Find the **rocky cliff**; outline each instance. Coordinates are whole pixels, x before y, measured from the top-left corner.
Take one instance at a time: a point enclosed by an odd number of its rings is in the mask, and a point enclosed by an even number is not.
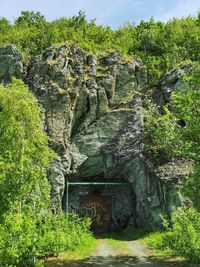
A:
[[[141,98],[143,88],[147,82],[147,72],[140,59],[136,58],[126,60],[116,52],[102,56],[92,55],[74,46],[51,47],[45,50],[43,54],[35,58],[28,63],[24,63],[21,56],[16,47],[14,45],[0,48],[0,81],[9,82],[12,75],[24,80],[36,97],[43,111],[44,119],[44,130],[51,139],[50,146],[57,154],[57,159],[53,162],[51,170],[48,175],[50,181],[52,185],[52,197],[56,203],[64,201],[66,190],[66,181],[76,181],[127,182],[131,191],[129,201],[124,198],[126,191],[114,188],[109,191],[104,188],[102,194],[107,197],[118,196],[119,200],[116,209],[115,221],[122,224],[129,215],[129,223],[142,227],[157,228],[161,222],[159,214],[163,213],[168,215],[181,204],[181,196],[179,190],[181,180],[190,174],[192,167],[181,161],[167,163],[154,169],[153,165],[147,163],[143,156],[143,110]],[[165,90],[169,84],[172,91],[179,79],[169,79],[170,75],[163,80],[161,93],[157,93],[157,100],[161,105],[169,92]],[[80,189],[74,189],[71,199],[71,203],[79,194]],[[126,206],[131,203],[129,212],[126,211]],[[83,189],[88,192],[90,188]]]

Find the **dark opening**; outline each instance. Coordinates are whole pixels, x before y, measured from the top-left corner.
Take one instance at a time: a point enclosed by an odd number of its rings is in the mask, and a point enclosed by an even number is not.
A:
[[[92,221],[91,228],[92,231],[97,232],[107,232],[112,231],[114,226],[112,220],[112,199],[110,198],[106,198],[100,195],[92,194],[90,195],[83,196],[85,195],[83,195],[79,197],[80,205],[79,215],[83,217],[90,217]]]
[[[178,125],[183,128],[187,127],[187,124],[185,120],[181,119],[180,118],[177,122]]]
[[[71,213],[75,213],[83,217],[90,217],[92,222],[91,226],[91,230],[96,233],[100,233],[116,231],[124,229],[130,226],[133,227],[135,226],[136,217],[135,210],[136,206],[136,202],[135,195],[129,183],[108,183],[103,182],[98,183],[86,182],[85,184],[80,182],[81,183],[68,183],[68,198],[66,191],[63,200],[63,209]],[[69,202],[66,205],[66,199]]]

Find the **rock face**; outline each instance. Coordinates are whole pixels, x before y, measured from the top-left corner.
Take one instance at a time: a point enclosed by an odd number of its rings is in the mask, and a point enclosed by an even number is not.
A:
[[[184,85],[182,81],[180,80],[180,76],[186,72],[192,67],[192,63],[190,62],[177,69],[170,72],[165,75],[161,82],[158,86],[155,91],[155,96],[154,94],[155,102],[159,105],[157,106],[161,106],[161,107],[170,101],[170,96],[173,91],[182,86],[186,86],[188,85]]]
[[[22,57],[18,51],[15,45],[9,45],[11,46],[4,47],[0,47],[0,81],[3,82],[9,82],[12,76],[14,76],[21,79],[23,71]]]
[[[88,54],[75,46],[65,46],[51,47],[45,50],[43,54],[30,62],[22,75],[23,67],[21,57],[14,46],[6,48],[0,48],[0,71],[0,78],[3,82],[12,76],[23,77],[24,81],[37,98],[42,108],[44,116],[44,129],[51,139],[50,146],[58,154],[53,164],[48,176],[52,186],[52,197],[56,203],[63,202],[63,207],[72,211],[81,209],[80,204],[81,195],[90,196],[98,195],[101,199],[106,198],[111,200],[111,218],[115,223],[116,228],[132,225],[151,228],[157,228],[161,225],[160,213],[164,213],[170,216],[172,210],[181,205],[181,198],[179,192],[179,182],[178,173],[181,172],[184,177],[188,175],[188,169],[184,172],[181,167],[185,164],[181,162],[178,171],[175,165],[171,165],[173,175],[164,173],[165,167],[161,166],[159,170],[155,170],[145,163],[143,156],[143,113],[141,97],[143,87],[146,83],[146,69],[138,58],[127,61],[119,54],[115,52],[103,57]],[[67,194],[66,181],[71,182],[94,182],[109,183],[113,182],[126,183],[127,189],[121,185],[87,186],[79,185],[71,187]],[[69,202],[66,207],[66,197]]]

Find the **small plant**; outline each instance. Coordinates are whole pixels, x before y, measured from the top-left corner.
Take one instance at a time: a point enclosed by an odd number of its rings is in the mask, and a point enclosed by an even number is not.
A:
[[[191,207],[185,210],[181,208],[173,214],[171,223],[171,227],[168,226],[163,232],[157,232],[149,235],[147,239],[146,238],[148,245],[157,250],[162,251],[167,254],[174,254],[180,256],[182,256],[190,262],[196,263],[200,263],[200,218],[199,213],[193,208]]]

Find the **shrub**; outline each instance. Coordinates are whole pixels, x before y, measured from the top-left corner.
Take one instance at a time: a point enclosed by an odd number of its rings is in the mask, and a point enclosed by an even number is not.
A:
[[[172,251],[176,254],[185,257],[188,261],[196,263],[200,263],[200,218],[199,213],[194,208],[190,207],[189,209],[185,210],[181,208],[173,214],[171,224],[173,228],[167,227],[166,231],[159,233],[155,233],[149,236],[147,240],[148,244],[153,248],[160,250]]]
[[[52,216],[53,215],[46,216],[43,223],[39,229],[38,236],[38,245],[37,243],[38,252],[43,255],[48,256],[50,255],[57,256],[59,252],[70,250],[74,250],[77,246],[84,242],[86,236],[90,236],[89,228],[90,226],[90,219],[80,219],[76,214],[70,215],[66,215],[62,213],[61,214]]]
[[[0,266],[10,267],[13,266],[35,266],[36,262],[35,263],[36,256],[57,256],[59,252],[75,249],[77,245],[84,244],[90,235],[89,231],[90,221],[87,219],[80,219],[77,215],[67,216],[62,213],[58,215],[54,215],[50,212],[47,214],[35,217],[31,212],[26,211],[26,213],[9,213],[4,216],[4,221],[0,226]]]

